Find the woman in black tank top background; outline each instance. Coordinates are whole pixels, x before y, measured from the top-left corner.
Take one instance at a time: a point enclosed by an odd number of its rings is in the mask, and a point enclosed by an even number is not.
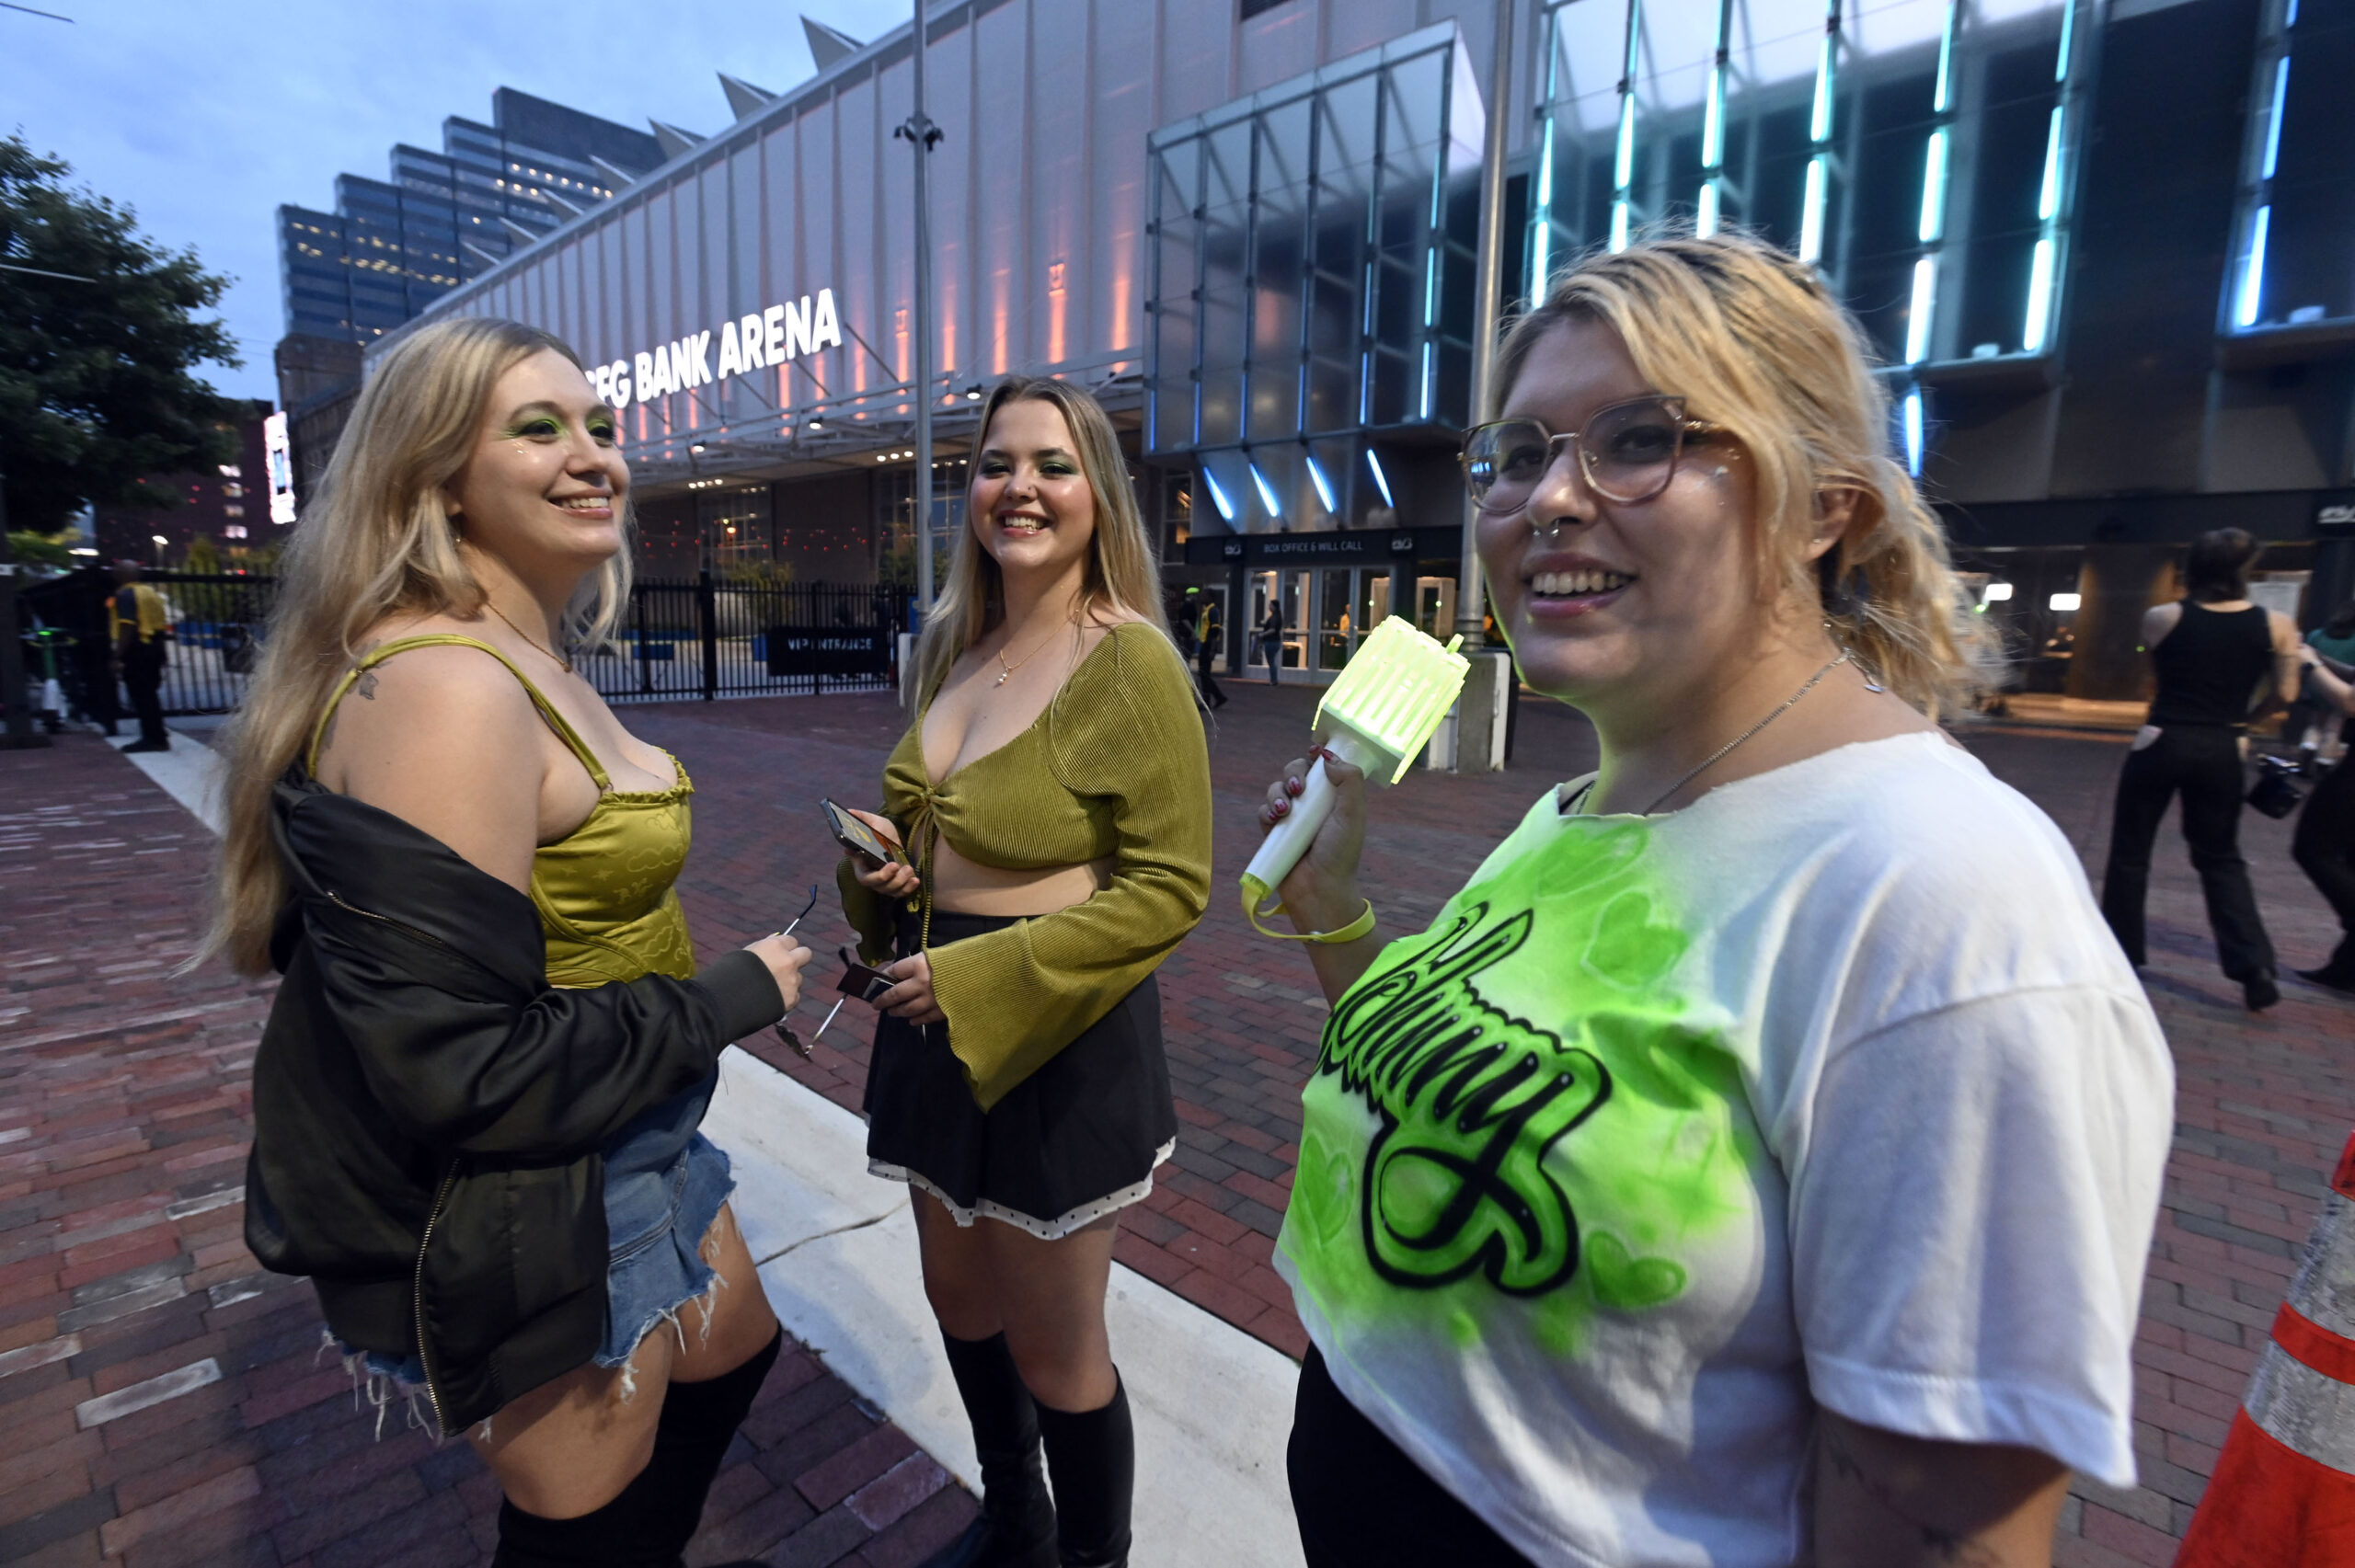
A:
[[[2279,1001],[2275,956],[2258,912],[2237,832],[2245,787],[2242,742],[2256,692],[2269,671],[2282,692],[2297,691],[2300,644],[2291,619],[2256,605],[2247,599],[2246,574],[2260,547],[2246,530],[2223,529],[2202,534],[2191,544],[2185,568],[2186,598],[2151,609],[2143,617],[2142,640],[2157,678],[2156,693],[2120,778],[2102,902],[2103,912],[2130,959],[2139,967],[2145,962],[2144,908],[2153,846],[2171,797],[2181,793],[2183,832],[2201,884],[2223,972],[2241,985],[2247,1009],[2259,1012]]]

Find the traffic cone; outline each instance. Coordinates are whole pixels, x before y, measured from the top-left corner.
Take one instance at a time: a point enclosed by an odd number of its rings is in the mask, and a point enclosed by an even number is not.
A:
[[[2331,1189],[2310,1233],[2304,1255],[2227,1437],[2224,1448],[2175,1562],[2175,1568],[2343,1568],[2355,1563],[2355,1139],[2350,1139],[2332,1177]]]

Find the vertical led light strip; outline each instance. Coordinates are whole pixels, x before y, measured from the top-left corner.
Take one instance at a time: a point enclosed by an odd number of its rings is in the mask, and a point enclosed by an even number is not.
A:
[[[1630,240],[1632,195],[1636,146],[1637,75],[1640,48],[1642,0],[1627,0],[1623,74],[1619,83],[1619,118],[1614,159],[1614,182],[1609,247],[1614,253],[1626,249]]]
[[[1431,418],[1435,394],[1437,340],[1445,240],[1444,196],[1449,171],[1447,157],[1452,140],[1443,138],[1435,152],[1427,220],[1429,239],[1419,400],[1419,418]],[[1453,88],[1443,87],[1441,101],[1441,123],[1447,124],[1452,112],[1449,95]],[[1490,105],[1488,113],[1505,113],[1504,105]],[[1460,39],[1454,47],[1463,48]]]
[[[2249,242],[2234,310],[2234,326],[2248,327],[2257,324],[2261,302],[2263,276],[2269,225],[2269,203],[2257,208],[2251,220]]]
[[[1902,406],[1903,432],[1909,473],[1918,477],[1921,472],[1924,448],[1924,396],[1920,386],[1907,390]]]
[[[1328,514],[1338,514],[1333,488],[1327,475],[1312,452],[1304,454],[1305,465],[1313,485],[1325,511]]]
[[[1917,239],[1924,249],[1913,270],[1906,338],[1906,361],[1915,365],[1928,358],[1933,340],[1945,212],[1953,106],[1952,93],[1955,49],[1962,0],[1947,0],[1942,29],[1933,106],[1934,126],[1925,144],[1923,191],[1917,223]],[[1919,427],[1919,397],[1909,394],[1909,428]]]
[[[1246,466],[1263,506],[1271,519],[1281,520],[1282,513],[1274,490],[1255,462],[1247,462]]]
[[[1231,524],[1235,520],[1235,509],[1224,491],[1208,467],[1204,465],[1202,472],[1204,481],[1215,507],[1223,521]]]
[[[2061,253],[2067,225],[2066,176],[2068,115],[2074,90],[2074,23],[2080,0],[2063,0],[2061,36],[2057,52],[2054,79],[2060,93],[2049,120],[2047,147],[2037,212],[2042,229],[2032,251],[2028,294],[2023,318],[2022,352],[2033,355],[2046,351],[2051,333]]]
[[[1702,176],[1696,204],[1696,234],[1705,236],[1715,234],[1720,224],[1724,178],[1725,120],[1733,0],[1719,0],[1713,53],[1707,79],[1701,152]]]
[[[1553,219],[1554,167],[1557,114],[1574,107],[1558,105],[1562,48],[1560,9],[1557,7],[1545,11],[1541,35],[1545,58],[1539,111],[1541,125],[1536,179],[1530,221],[1529,251],[1529,298],[1533,303],[1543,298],[1550,271]]]
[[[1827,0],[1823,37],[1820,50],[1809,125],[1810,157],[1806,167],[1802,209],[1799,255],[1802,261],[1814,266],[1821,266],[1832,156],[1831,144],[1836,86],[1837,57],[1842,40],[1842,0]]]
[[[1550,269],[1550,245],[1552,220],[1554,147],[1557,125],[1550,107],[1544,120],[1540,143],[1537,184],[1532,231],[1530,267],[1531,298],[1543,298]]]
[[[2248,221],[2248,237],[2232,311],[2232,325],[2241,329],[2258,324],[2262,311],[2266,258],[2269,233],[2270,187],[2278,167],[2291,58],[2289,30],[2295,26],[2297,0],[2290,0],[2278,46],[2280,52],[2275,63],[2260,163],[2252,195],[2254,209]]]

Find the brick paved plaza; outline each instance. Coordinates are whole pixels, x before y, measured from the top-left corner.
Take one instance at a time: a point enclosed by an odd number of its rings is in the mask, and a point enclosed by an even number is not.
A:
[[[496,1492],[469,1451],[356,1413],[304,1285],[259,1273],[238,1240],[248,1063],[270,990],[213,970],[171,979],[193,935],[206,841],[202,828],[95,737],[67,736],[54,751],[0,755],[0,1562],[312,1565],[470,1563],[488,1537]],[[2137,1414],[2143,1486],[2126,1494],[2082,1482],[2063,1516],[2063,1564],[2165,1564],[2191,1513],[2355,1111],[2355,1005],[2289,980],[2281,1007],[2252,1021],[2215,967],[2195,881],[2171,828],[2154,875],[2149,986],[2174,1047],[2179,1079],[2177,1138],[2142,1310]],[[1248,933],[1232,898],[1259,789],[1305,737],[1315,693],[1231,682],[1212,750],[1220,831],[1211,917],[1161,972],[1183,1132],[1176,1162],[1122,1229],[1121,1261],[1293,1356],[1305,1343],[1269,1261],[1295,1155],[1298,1093],[1323,1011],[1303,959]],[[815,802],[869,803],[902,717],[887,697],[647,706],[626,715],[637,732],[679,753],[696,781],[696,847],[682,888],[701,946],[714,952],[775,927],[833,867]],[[970,1517],[971,1499],[806,1353],[783,1360],[718,1485],[691,1562],[753,1553],[779,1565],[912,1563]],[[1379,801],[1368,888],[1393,931],[1421,923],[1546,784],[1590,765],[1592,735],[1573,714],[1533,702],[1522,707],[1515,767],[1498,779],[1416,773]],[[2051,812],[2082,853],[2099,854],[2123,737],[2008,727],[1972,734],[1972,749]],[[2248,816],[2243,832],[2284,966],[2319,963],[2336,927],[2287,854],[2289,825]],[[856,1105],[870,1016],[850,1008],[806,1064],[768,1041],[752,1048],[821,1093]],[[804,933],[822,950],[849,937],[829,897]]]

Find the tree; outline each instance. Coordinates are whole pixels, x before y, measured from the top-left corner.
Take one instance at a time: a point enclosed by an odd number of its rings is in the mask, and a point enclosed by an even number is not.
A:
[[[7,535],[8,553],[18,565],[46,567],[63,571],[70,568],[75,564],[69,546],[62,541],[45,534],[10,530]]]
[[[196,314],[217,305],[229,280],[202,269],[193,250],[171,252],[139,234],[131,210],[64,182],[71,172],[63,161],[36,155],[20,136],[0,137],[0,261],[14,270],[0,270],[0,464],[10,528],[52,534],[86,502],[168,508],[178,498],[135,483],[140,475],[206,471],[234,456],[226,430],[236,406],[190,372],[205,361],[237,366],[235,342],[217,318],[199,320]]]

